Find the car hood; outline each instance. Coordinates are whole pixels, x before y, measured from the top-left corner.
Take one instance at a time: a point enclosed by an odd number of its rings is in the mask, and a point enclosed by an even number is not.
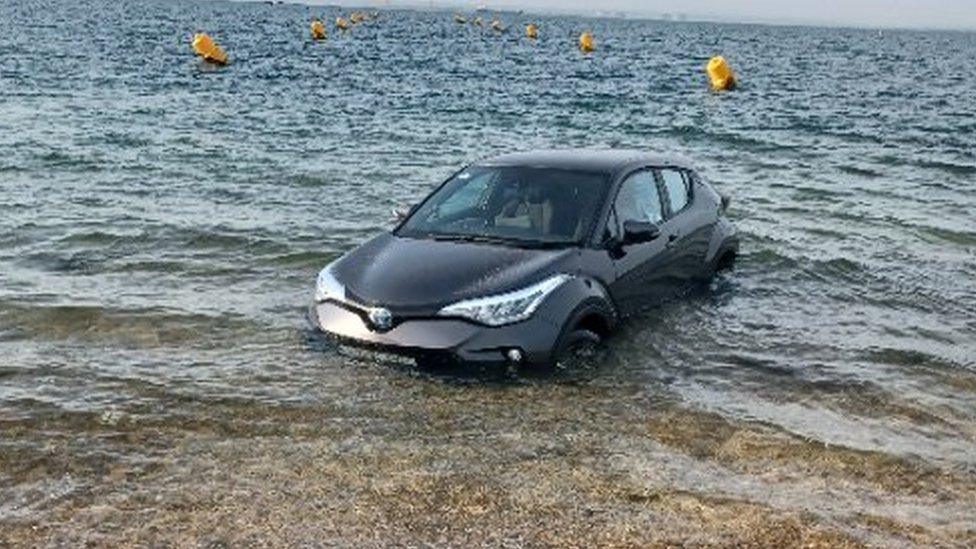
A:
[[[578,254],[573,248],[552,250],[526,249],[493,244],[429,240],[400,237],[387,233],[375,238],[348,253],[333,266],[333,274],[345,286],[347,299],[354,303],[367,306],[382,306],[402,315],[432,315],[444,306],[462,300],[516,290],[560,272],[571,272]]]

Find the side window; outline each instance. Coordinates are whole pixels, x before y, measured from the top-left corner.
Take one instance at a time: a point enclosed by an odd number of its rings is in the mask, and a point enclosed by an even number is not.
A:
[[[660,170],[665,190],[667,194],[672,212],[677,213],[683,210],[690,202],[690,188],[684,175],[682,172],[674,169],[663,169]]]
[[[625,180],[621,186],[614,204],[618,221],[618,229],[626,221],[632,220],[659,223],[663,222],[663,209],[653,171],[645,170],[632,175]]]

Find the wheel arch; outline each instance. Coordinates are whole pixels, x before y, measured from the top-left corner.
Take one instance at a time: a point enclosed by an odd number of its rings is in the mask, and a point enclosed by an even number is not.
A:
[[[717,222],[710,241],[705,261],[705,265],[716,265],[719,260],[728,253],[738,254],[739,244],[739,237],[735,226],[727,219],[722,217]]]
[[[580,300],[566,317],[561,330],[561,337],[574,330],[582,328],[593,332],[605,339],[612,333],[619,321],[619,317],[615,306],[603,284],[594,279],[583,278],[581,282],[589,292]]]
[[[559,333],[550,352],[555,353],[572,331],[582,328],[594,332],[603,339],[609,336],[617,326],[619,318],[616,308],[603,284],[596,279],[578,275],[562,289],[552,308],[547,311],[550,321],[560,326]]]

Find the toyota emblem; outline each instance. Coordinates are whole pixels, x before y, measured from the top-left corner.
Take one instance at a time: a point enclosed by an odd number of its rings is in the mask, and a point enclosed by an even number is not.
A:
[[[373,327],[379,330],[389,330],[393,324],[393,315],[388,309],[379,307],[381,308],[373,308],[368,311],[368,317]]]

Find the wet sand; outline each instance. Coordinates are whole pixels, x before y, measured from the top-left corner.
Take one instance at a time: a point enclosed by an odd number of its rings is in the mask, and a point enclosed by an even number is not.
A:
[[[626,393],[592,382],[532,378],[510,381],[444,378],[400,367],[353,361],[348,369],[358,392],[328,404],[261,406],[229,399],[184,401],[184,418],[157,422],[126,416],[52,416],[45,422],[6,420],[2,427],[9,436],[0,468],[13,473],[6,481],[0,536],[2,544],[238,546],[244,544],[374,546],[402,545],[507,546],[742,546],[815,547],[973,545],[976,541],[973,511],[976,500],[976,475],[803,439],[763,422],[734,421],[636,391]],[[43,446],[11,452],[9,448],[45,437]]]

